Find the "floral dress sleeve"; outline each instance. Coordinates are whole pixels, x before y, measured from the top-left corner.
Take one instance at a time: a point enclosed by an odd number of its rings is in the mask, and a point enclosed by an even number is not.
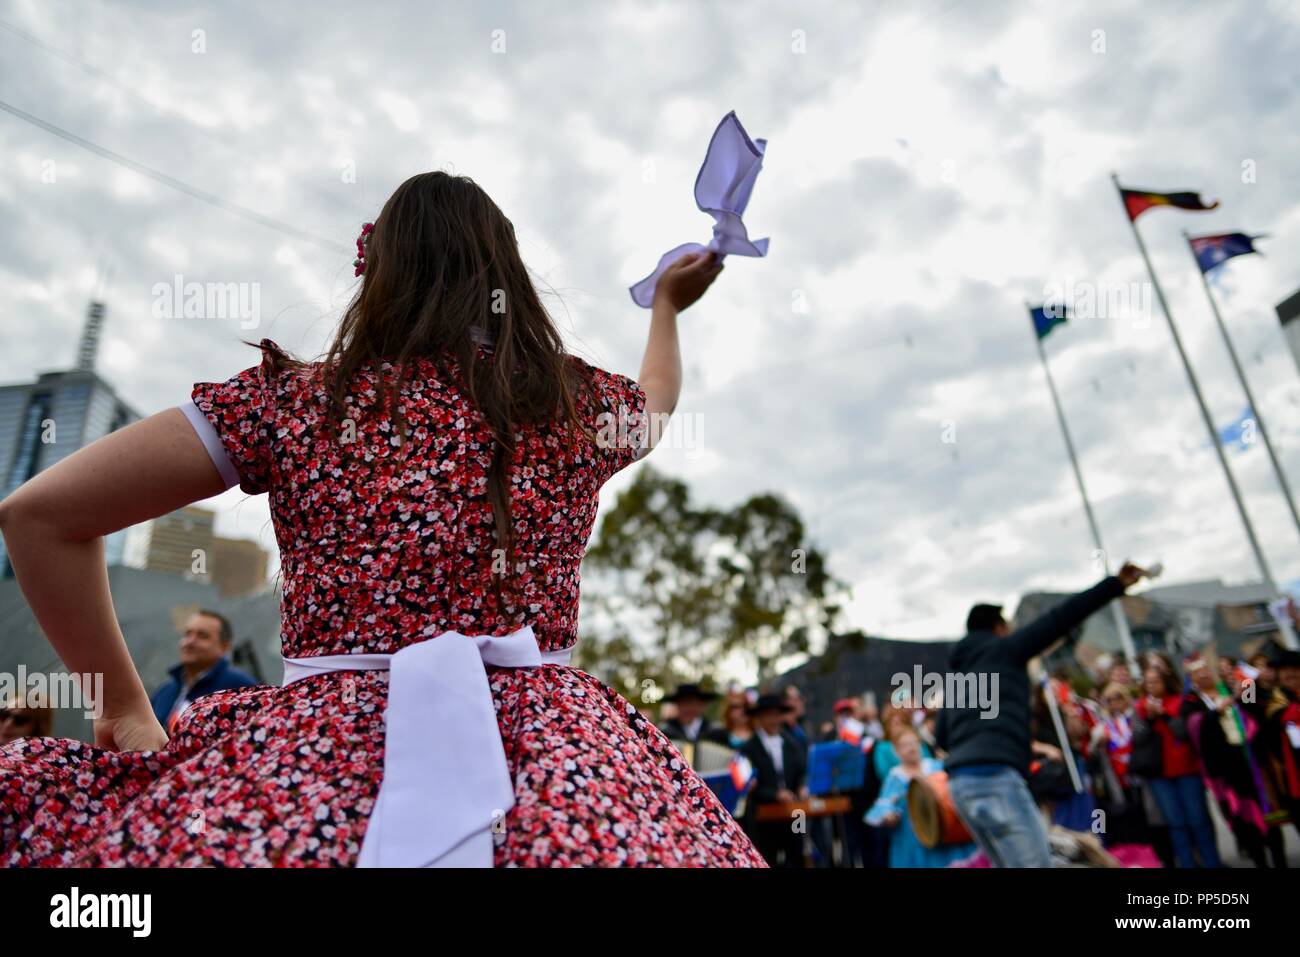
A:
[[[601,465],[600,480],[602,484],[619,471],[643,457],[649,450],[648,441],[649,435],[648,422],[645,411],[646,395],[642,387],[629,377],[604,370],[577,359],[578,364],[587,371],[593,385],[596,403],[594,427]]]
[[[279,349],[269,340],[262,340],[263,360],[259,365],[243,370],[224,382],[202,382],[194,384],[190,403],[181,407],[205,445],[228,488],[237,484],[248,495],[268,492],[272,480],[273,462],[271,446],[274,399],[274,369],[271,357]]]

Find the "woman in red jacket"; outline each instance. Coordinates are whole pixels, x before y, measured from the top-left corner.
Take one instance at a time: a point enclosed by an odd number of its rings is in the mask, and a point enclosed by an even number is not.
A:
[[[1143,675],[1143,695],[1134,706],[1138,719],[1134,731],[1134,751],[1141,751],[1153,736],[1158,740],[1161,757],[1159,774],[1149,774],[1147,779],[1160,810],[1167,823],[1177,865],[1184,868],[1200,866],[1218,868],[1221,864],[1197,758],[1186,737],[1182,700],[1174,674],[1150,666]]]

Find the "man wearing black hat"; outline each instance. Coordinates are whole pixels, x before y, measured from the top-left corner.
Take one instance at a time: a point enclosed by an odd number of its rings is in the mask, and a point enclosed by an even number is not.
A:
[[[716,692],[706,691],[695,683],[684,683],[662,700],[676,704],[676,716],[665,721],[661,726],[663,733],[671,739],[694,744],[705,741],[729,746],[729,736],[725,728],[708,720],[704,713],[708,703],[720,697]]]
[[[806,754],[803,746],[787,728],[787,719],[792,707],[778,695],[764,693],[748,711],[754,721],[755,734],[741,746],[740,751],[750,762],[754,770],[754,784],[747,797],[743,826],[764,858],[771,866],[804,867],[803,843],[805,828],[796,827],[796,820],[758,821],[757,814],[758,805],[795,801],[805,794]]]
[[[994,867],[1051,867],[1047,832],[1025,780],[1031,758],[1028,662],[1074,630],[1087,617],[1121,595],[1147,573],[1137,566],[1126,562],[1117,575],[1106,578],[1092,588],[1068,598],[1022,628],[1012,631],[1003,617],[1001,606],[982,604],[972,607],[967,620],[967,634],[950,653],[950,677],[972,678],[993,690],[993,707],[983,708],[970,703],[943,701],[936,728],[936,742],[947,754],[944,764],[954,805],[966,826]]]

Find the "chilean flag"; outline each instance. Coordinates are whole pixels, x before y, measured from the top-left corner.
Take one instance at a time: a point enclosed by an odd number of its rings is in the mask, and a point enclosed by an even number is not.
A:
[[[867,727],[864,723],[852,717],[844,717],[837,720],[838,726],[837,733],[839,740],[855,746],[860,746]]]
[[[1265,237],[1261,236],[1251,236],[1240,232],[1191,237],[1189,241],[1194,251],[1198,263],[1202,272],[1207,273],[1230,258],[1259,252],[1253,246],[1254,241]]]
[[[739,793],[744,794],[754,777],[753,764],[742,754],[737,753],[732,758],[729,765],[729,771],[733,785]]]

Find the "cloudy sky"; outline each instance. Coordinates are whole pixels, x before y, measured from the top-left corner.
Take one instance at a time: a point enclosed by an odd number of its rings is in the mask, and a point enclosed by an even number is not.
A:
[[[100,373],[146,414],[186,399],[193,381],[227,378],[256,356],[240,339],[268,336],[301,356],[319,353],[353,287],[351,242],[397,184],[418,170],[441,169],[473,176],[508,214],[574,350],[611,369],[636,375],[648,317],[625,291],[672,245],[708,239],[710,220],[694,208],[691,187],[712,128],[729,109],[769,148],[746,218],[752,237],[771,236],[768,259],[733,259],[712,292],[682,317],[687,380],[682,408],[698,418],[649,459],[719,505],[768,489],[793,501],[853,594],[851,625],[907,638],[953,636],[972,600],[1014,601],[1026,589],[1082,587],[1095,577],[1089,537],[1022,303],[1055,289],[1091,290],[1118,304],[1055,330],[1046,345],[1112,555],[1165,563],[1167,581],[1259,577],[1182,370],[1108,174],[1156,190],[1195,189],[1223,204],[1213,214],[1155,210],[1139,221],[1217,422],[1227,426],[1245,407],[1180,230],[1269,232],[1265,256],[1236,259],[1215,279],[1220,301],[1287,470],[1300,477],[1300,380],[1272,308],[1300,285],[1300,14],[1294,4],[1124,3],[919,3],[903,5],[737,3],[103,4],[0,2],[0,100],[63,130],[324,241],[311,243],[185,195],[0,111],[0,309],[5,325],[0,382],[69,365],[100,261],[112,267]],[[1300,543],[1261,448],[1230,455],[1278,581],[1300,579]],[[261,322],[251,331],[233,319],[158,318],[152,288],[179,275],[190,281],[257,284]],[[232,492],[216,500],[222,531],[272,541],[265,502]]]

